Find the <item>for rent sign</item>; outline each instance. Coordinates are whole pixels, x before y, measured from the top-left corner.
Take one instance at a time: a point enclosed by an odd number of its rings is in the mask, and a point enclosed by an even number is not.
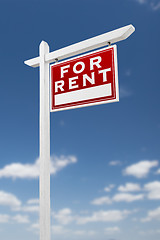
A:
[[[116,45],[103,49],[87,54],[77,57],[61,62],[51,65],[50,69],[51,83],[51,111],[56,111],[87,106],[119,101],[118,81],[117,58],[117,50]]]

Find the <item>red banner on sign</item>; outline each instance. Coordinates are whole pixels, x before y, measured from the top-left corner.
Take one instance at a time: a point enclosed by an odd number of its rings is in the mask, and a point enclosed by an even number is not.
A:
[[[119,101],[118,82],[117,57],[117,50],[116,45],[103,49],[87,54],[77,57],[61,62],[53,64],[50,69],[51,73],[51,111],[56,111],[69,109],[100,104]]]

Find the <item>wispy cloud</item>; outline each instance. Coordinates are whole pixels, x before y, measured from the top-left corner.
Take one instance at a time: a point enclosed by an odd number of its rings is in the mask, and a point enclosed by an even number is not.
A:
[[[66,208],[62,209],[57,212],[53,212],[53,216],[56,222],[57,220],[58,224],[59,227],[59,225],[64,226],[70,224],[74,221],[77,225],[81,225],[93,222],[117,222],[122,220],[126,218],[130,214],[133,212],[126,210],[112,210],[106,211],[100,210],[102,211],[96,211],[89,215],[88,214],[82,215],[83,214],[77,215],[79,214],[73,214],[72,210],[69,208]]]
[[[139,4],[143,4],[147,3],[147,0],[136,0]]]
[[[39,211],[39,199],[29,199],[26,204],[12,208],[13,211],[20,212],[34,213],[38,213]]]
[[[39,204],[39,199],[37,198],[35,199],[29,199],[27,202],[27,204],[30,204],[28,205],[33,204]]]
[[[141,231],[138,233],[144,236],[153,235],[159,234],[160,232],[160,230],[158,229],[151,229],[153,230],[150,229],[143,231]]]
[[[30,222],[29,219],[30,218],[26,215],[22,215],[18,214],[20,215],[11,216],[7,214],[0,214],[0,223],[14,223],[25,224]]]
[[[70,232],[70,230],[65,228],[63,227],[65,226],[59,225],[53,225],[51,229],[52,229],[52,233],[56,235],[66,235],[66,233]]]
[[[123,193],[118,193],[116,194],[112,197],[104,196],[99,198],[93,199],[95,200],[91,201],[91,204],[99,206],[97,205],[106,205],[111,204],[115,202],[125,202],[130,203],[136,201],[143,200],[144,198],[144,194],[139,194]]]
[[[39,205],[23,205],[25,206],[17,207],[13,208],[13,211],[22,212],[34,213],[38,213],[39,211]]]
[[[125,87],[120,87],[120,97],[123,98],[130,97],[132,94],[132,92],[128,89]]]
[[[118,193],[114,194],[115,195],[108,197],[110,196],[104,196],[97,198],[93,199],[91,202],[92,205],[106,205],[111,204],[115,202],[128,202],[128,203],[144,199],[145,195],[144,193],[140,194],[132,194],[129,192],[138,192],[143,190],[138,183],[131,183],[129,182],[124,185],[120,185],[117,190],[118,190]],[[105,192],[110,192],[110,190],[116,185],[110,184],[109,187],[106,188],[107,191]]]
[[[105,233],[110,235],[111,234],[117,233],[120,232],[120,228],[116,226],[115,227],[111,227],[105,228]]]
[[[110,185],[104,188],[105,193],[106,192],[110,192],[115,186],[114,184],[110,184]]]
[[[156,174],[160,174],[160,169],[158,169],[156,173]]]
[[[8,216],[10,215],[4,214],[0,214],[0,223],[5,223],[9,222],[10,217]]]
[[[0,191],[0,205],[12,207],[10,208],[19,207],[21,206],[21,201],[14,195],[10,193],[2,191]]]
[[[125,185],[121,185],[118,187],[118,191],[123,192],[131,192],[140,191],[141,189],[140,185],[139,184],[131,183],[126,183]]]
[[[146,222],[154,220],[156,220],[160,221],[160,207],[157,208],[153,210],[148,211],[146,218],[142,218],[141,220],[142,222]]]
[[[19,215],[21,214],[17,215],[12,218],[15,222],[20,223],[29,223],[30,221],[29,222],[29,217],[26,215]]]
[[[39,235],[39,230],[40,226],[39,222],[35,222],[37,223],[33,223],[29,226],[28,231],[30,231],[38,235]]]
[[[137,163],[131,165],[127,167],[123,170],[123,174],[126,175],[134,176],[134,177],[138,178],[142,178],[147,177],[147,176],[152,168],[158,166],[158,161],[156,160],[152,161],[146,160],[142,161],[141,161]]]
[[[129,69],[128,68],[125,72],[125,76],[130,77],[131,75],[131,70]]]
[[[32,199],[28,200],[27,204],[26,205],[22,205],[22,202],[13,194],[7,192],[1,191],[0,192],[0,205],[10,207],[12,211],[17,212],[27,212],[32,213],[36,212],[36,214],[39,210],[39,203],[38,199]],[[12,219],[18,222],[19,221],[24,222],[28,222],[26,215],[25,216],[21,215],[17,215]]]
[[[25,178],[29,179],[38,178],[39,174],[39,168],[40,162],[38,158],[33,164],[14,163],[7,165],[4,168],[0,169],[0,178],[10,178],[14,179],[18,178],[25,179]],[[63,156],[63,155],[59,157],[55,156],[51,158],[51,164],[50,168],[51,170],[51,174],[53,174],[55,175],[56,173],[69,165],[77,162],[77,158],[76,157],[71,155],[69,156]]]
[[[92,236],[96,235],[96,231],[90,230],[83,230],[85,229],[81,230],[82,229],[77,230],[73,230],[69,228],[66,227],[66,226],[58,224],[53,224],[51,228],[52,232],[51,232],[54,236],[57,235],[61,235],[65,236],[66,239],[66,235],[69,235],[69,237],[74,236],[74,237],[77,236]],[[34,231],[34,232],[38,233],[37,230],[39,230],[39,223],[35,223],[31,225],[29,229],[30,230]]]
[[[52,233],[55,235],[64,235],[66,238],[66,234],[69,234],[69,236],[80,236],[81,238],[81,236],[85,237],[83,236],[89,237],[87,236],[92,236],[96,235],[96,232],[92,230],[75,230],[69,229],[61,225],[53,225],[52,228]]]
[[[160,9],[160,1],[156,3],[155,2],[151,2],[151,6],[152,10],[156,11]]]
[[[138,194],[136,195],[128,193],[120,193],[116,194],[113,198],[113,201],[118,202],[131,202],[144,199],[144,195],[142,194]]]
[[[101,211],[94,212],[91,216],[80,217],[77,219],[77,223],[80,224],[84,224],[92,222],[117,222],[122,220],[126,218],[131,212],[126,210],[121,210],[123,211],[118,210],[114,210],[104,211],[101,210]]]
[[[134,0],[141,5],[145,5],[149,7],[151,10],[156,11],[160,9],[160,1],[158,0]]]
[[[73,231],[73,234],[80,236],[92,236],[96,235],[96,231],[90,230],[86,231],[88,230],[75,230],[77,231]]]
[[[110,161],[109,164],[111,166],[117,166],[121,165],[121,161],[117,160],[112,160],[114,161]]]
[[[64,235],[66,238],[66,234],[69,234],[69,236],[81,236],[79,237],[84,236],[82,237],[86,236],[88,237],[89,236],[93,236],[97,233],[95,231],[91,230],[75,230],[69,229],[61,225],[53,225],[52,228],[52,233],[55,235]]]
[[[62,120],[61,119],[59,123],[62,128],[65,124],[66,123]]]
[[[156,200],[160,199],[160,181],[153,181],[155,182],[151,182],[144,185],[144,190],[148,192],[147,197],[147,198],[152,200],[153,199],[155,200],[158,199]]]
[[[74,215],[73,217],[71,209],[67,208],[63,208],[65,209],[62,209],[56,213],[53,213],[54,218],[61,224],[64,225],[66,225],[70,223],[74,220]]]
[[[97,198],[92,201],[91,204],[95,205],[99,205],[110,204],[112,203],[112,201],[109,197],[105,196],[106,197]]]

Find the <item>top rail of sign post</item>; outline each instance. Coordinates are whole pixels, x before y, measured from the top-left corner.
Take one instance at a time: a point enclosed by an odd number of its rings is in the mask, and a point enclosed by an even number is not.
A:
[[[97,36],[80,42],[66,47],[60,49],[49,53],[45,55],[45,62],[52,63],[57,61],[58,60],[66,59],[67,58],[98,48],[103,47],[109,44],[109,43],[113,43],[127,39],[135,30],[135,27],[131,24],[126,26]],[[24,63],[29,66],[34,67],[38,67],[40,64],[40,57],[36,57],[29,60],[26,60]]]

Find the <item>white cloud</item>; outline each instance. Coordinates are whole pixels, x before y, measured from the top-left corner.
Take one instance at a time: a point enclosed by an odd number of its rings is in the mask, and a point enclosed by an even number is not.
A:
[[[144,195],[142,194],[135,195],[127,193],[120,193],[116,194],[113,198],[113,201],[118,202],[124,201],[125,202],[131,202],[139,200],[142,200],[144,197]]]
[[[12,209],[15,211],[22,212],[37,213],[39,212],[39,205],[29,205],[31,206],[25,205],[27,206],[16,207]]]
[[[53,221],[55,222],[54,226],[56,226],[54,230],[56,232],[61,232],[62,229],[66,230],[66,228],[63,226],[66,226],[74,222],[75,223],[78,225],[81,225],[93,222],[118,222],[126,218],[130,214],[135,211],[121,210],[110,210],[106,211],[100,210],[102,211],[96,211],[90,214],[84,214],[86,215],[78,214],[74,215],[71,210],[70,208],[65,208],[63,209],[62,209],[57,212],[53,212],[53,214],[52,215],[55,220]],[[85,234],[88,235],[92,235],[96,234],[96,232],[87,230],[89,231],[85,231]],[[69,231],[75,234],[75,231],[71,230],[68,229],[67,231]]]
[[[120,201],[127,202],[131,202],[140,200],[144,199],[144,194],[132,194],[127,192],[131,192],[140,191],[141,189],[139,184],[130,183],[126,183],[123,187],[123,185],[119,186],[118,190],[121,192],[116,194],[111,198],[107,196],[104,196],[99,198],[95,198],[95,199],[91,201],[91,204],[96,205],[106,205],[110,204],[114,202],[122,202]],[[109,189],[106,190],[109,191]]]
[[[128,97],[132,95],[132,92],[126,88],[124,87],[120,87],[120,97],[123,98]]]
[[[146,222],[154,220],[156,220],[160,221],[160,207],[158,207],[158,208],[154,210],[148,211],[147,217],[140,220],[143,222]]]
[[[20,209],[20,210],[24,212],[39,212],[39,206],[25,206]]]
[[[123,192],[129,192],[140,191],[141,189],[141,188],[139,184],[131,183],[126,183],[124,186],[122,185],[118,187],[118,191]]]
[[[36,234],[39,235],[39,230],[40,226],[39,223],[33,223],[33,225],[32,223],[28,229],[28,231],[31,231]]]
[[[4,177],[7,178],[14,178],[12,179],[21,178],[21,179],[28,178],[26,179],[38,178],[39,174],[39,167],[40,163],[39,159],[32,164],[13,163],[5,166],[4,168],[0,169],[0,178]],[[77,158],[74,156],[63,156],[63,155],[59,157],[55,156],[51,158],[51,163],[50,167],[51,171],[51,174],[55,174],[70,164],[76,163],[77,162]]]
[[[156,173],[156,174],[160,174],[160,169],[158,169]]]
[[[143,160],[145,161],[141,161],[135,164],[129,166],[124,169],[123,172],[124,175],[129,175],[133,176],[137,178],[142,178],[146,177],[149,173],[151,169],[151,168],[156,167],[158,166],[158,162],[157,160],[153,161]]]
[[[87,234],[86,233],[86,231],[82,230],[76,230],[78,231],[74,231],[74,234],[79,236]]]
[[[12,208],[16,207],[20,207],[21,205],[21,201],[14,195],[13,194],[2,191],[0,191],[0,205],[7,206],[8,206]]]
[[[109,164],[110,166],[114,166],[121,165],[121,161],[117,160],[113,160],[115,161],[110,161]]]
[[[38,213],[39,211],[39,199],[30,199],[26,202],[28,203],[25,205],[12,208],[13,211],[24,212],[34,213]]]
[[[160,9],[160,1],[158,0],[134,0],[137,2],[142,5],[146,5],[150,7],[152,9],[150,10],[156,11]]]
[[[75,235],[78,236],[92,236],[96,234],[96,232],[92,230],[74,230],[66,228],[62,225],[53,225],[51,229],[52,229],[52,233],[55,235],[64,235],[66,238],[66,236],[68,233],[70,237],[71,236],[75,237]]]
[[[116,227],[111,227],[105,228],[105,233],[108,234],[113,234],[119,232],[120,232],[120,228],[115,226]]]
[[[114,184],[110,184],[109,186],[104,188],[105,193],[106,192],[110,192],[115,186]]]
[[[33,204],[39,204],[39,199],[35,198],[37,199],[29,199],[27,202],[27,204],[30,204],[28,205]]]
[[[152,10],[156,11],[160,9],[160,2],[157,3],[151,2],[151,6]]]
[[[87,235],[91,236],[96,235],[96,231],[90,230],[88,232],[87,230]]]
[[[83,236],[85,235],[86,236],[92,236],[96,235],[96,232],[92,230],[88,231],[82,230],[75,230],[77,231],[73,231],[73,234],[80,236],[84,235]]]
[[[60,126],[62,126],[62,128],[65,124],[65,123],[62,119],[60,122]]]
[[[10,223],[8,222],[12,223],[16,222],[17,223],[29,223],[29,219],[28,216],[24,215],[26,216],[22,215],[18,215],[14,216],[13,217],[6,214],[0,214],[0,223]]]
[[[76,163],[77,162],[77,158],[76,157],[71,155],[69,156],[65,156],[61,155],[63,156],[57,157],[56,156],[51,159],[51,174],[55,174],[62,169],[70,164]]]
[[[2,169],[0,169],[0,178],[4,177],[6,178],[10,178],[10,177],[14,179],[19,178],[35,178],[39,176],[39,160],[36,160],[34,164],[26,164],[18,163],[14,163],[7,165]]]
[[[147,198],[150,199],[156,199],[154,200],[158,199],[156,200],[160,199],[160,182],[158,181],[153,181],[155,182],[151,182],[149,183],[144,185],[144,190],[148,191],[148,193]]]
[[[130,212],[126,210],[120,211],[121,210],[117,210],[103,211],[102,210],[100,211],[95,212],[90,216],[82,217],[78,217],[77,219],[77,223],[80,224],[85,224],[91,222],[115,222],[120,221],[127,217],[128,216]]]
[[[143,4],[147,2],[147,0],[136,0],[138,3]]]
[[[131,76],[131,70],[129,69],[127,70],[126,70],[125,74],[127,77]]]
[[[61,234],[65,234],[69,231],[62,226],[60,225],[54,225],[53,224],[52,229],[53,234],[57,235]]]
[[[71,209],[67,208],[63,208],[65,209],[60,209],[62,210],[58,211],[58,213],[53,213],[54,218],[61,224],[64,225],[66,225],[70,223],[74,220],[74,216],[73,218]]]
[[[39,223],[34,223],[31,225],[31,229],[39,230],[40,226]]]
[[[29,223],[29,219],[27,215],[17,215],[12,218],[15,222],[20,223]]]
[[[152,235],[159,234],[160,232],[160,230],[158,229],[151,229],[153,230],[141,231],[140,230],[139,234],[144,235],[144,236],[149,234]]]
[[[110,198],[106,196],[106,197],[97,198],[92,201],[91,204],[96,205],[110,204],[112,203],[111,199]]]
[[[5,214],[0,214],[0,223],[8,223],[10,218],[9,215]]]

